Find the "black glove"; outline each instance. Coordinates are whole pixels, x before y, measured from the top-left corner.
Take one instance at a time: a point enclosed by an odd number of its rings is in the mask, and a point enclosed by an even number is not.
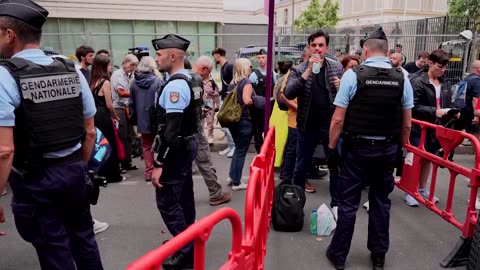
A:
[[[332,149],[328,148],[327,151],[327,163],[329,170],[331,174],[337,174],[339,173],[340,155],[337,149],[337,148]]]

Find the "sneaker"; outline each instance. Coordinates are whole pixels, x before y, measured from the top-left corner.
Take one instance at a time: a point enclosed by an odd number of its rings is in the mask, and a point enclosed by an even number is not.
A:
[[[210,205],[212,206],[216,206],[231,201],[232,195],[232,193],[230,192],[224,192],[222,196],[221,197],[216,199],[210,200]]]
[[[305,192],[312,193],[314,193],[316,190],[315,186],[311,185],[307,180],[305,187]]]
[[[233,182],[233,181],[229,176],[225,181],[229,187],[230,186],[231,186]]]
[[[93,219],[94,223],[94,233],[97,234],[102,232],[108,229],[109,228],[109,224],[104,222],[100,222],[100,221]]]
[[[427,200],[429,199],[430,194],[429,190],[425,189],[419,189],[419,192],[422,197]],[[438,197],[434,196],[433,199],[435,203],[438,203],[439,201]]]
[[[7,189],[5,188],[2,192],[0,196],[3,196],[7,194]]]
[[[327,165],[319,165],[318,168],[318,170],[323,171],[327,171],[328,173],[329,170]]]
[[[367,201],[363,204],[363,208],[366,209],[367,213],[369,210],[369,201]]]
[[[224,156],[228,154],[229,152],[230,154],[231,149],[227,147],[227,148],[223,150],[218,152],[218,153],[220,156]]]
[[[333,206],[331,210],[333,215],[333,216],[336,222],[338,219],[338,208],[339,207],[335,206],[334,207]]]
[[[235,150],[235,146],[234,149],[233,147],[227,155],[228,158],[232,158],[234,154]]]
[[[208,142],[210,145],[214,143],[214,138],[210,137],[208,138]]]
[[[247,184],[246,184],[242,182],[238,185],[234,185],[232,186],[232,190],[235,191],[246,190],[247,188]]]
[[[419,204],[417,200],[415,199],[410,195],[405,193],[403,197],[404,200],[406,205],[413,207],[418,207]]]

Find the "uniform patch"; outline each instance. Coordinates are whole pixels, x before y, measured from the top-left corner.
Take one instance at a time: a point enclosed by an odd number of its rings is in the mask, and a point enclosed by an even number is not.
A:
[[[170,92],[170,96],[169,98],[172,103],[177,103],[179,100],[179,92]]]

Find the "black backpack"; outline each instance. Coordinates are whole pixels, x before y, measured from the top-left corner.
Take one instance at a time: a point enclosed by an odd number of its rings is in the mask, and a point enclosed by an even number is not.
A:
[[[275,189],[272,210],[272,223],[274,230],[286,232],[297,232],[302,230],[304,223],[304,208],[306,201],[305,192],[301,187],[287,183],[280,183]]]

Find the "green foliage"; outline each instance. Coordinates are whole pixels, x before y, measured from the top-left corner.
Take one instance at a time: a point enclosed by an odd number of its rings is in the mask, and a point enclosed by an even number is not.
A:
[[[312,0],[310,4],[306,10],[302,12],[301,16],[296,20],[294,24],[297,29],[310,29],[314,28],[333,29],[339,21],[338,15],[339,5],[337,1],[332,2],[332,0],[326,0],[323,5],[319,4],[319,0]]]
[[[454,16],[471,18],[475,20],[477,26],[479,26],[480,22],[480,0],[450,0],[449,5],[449,14]]]

